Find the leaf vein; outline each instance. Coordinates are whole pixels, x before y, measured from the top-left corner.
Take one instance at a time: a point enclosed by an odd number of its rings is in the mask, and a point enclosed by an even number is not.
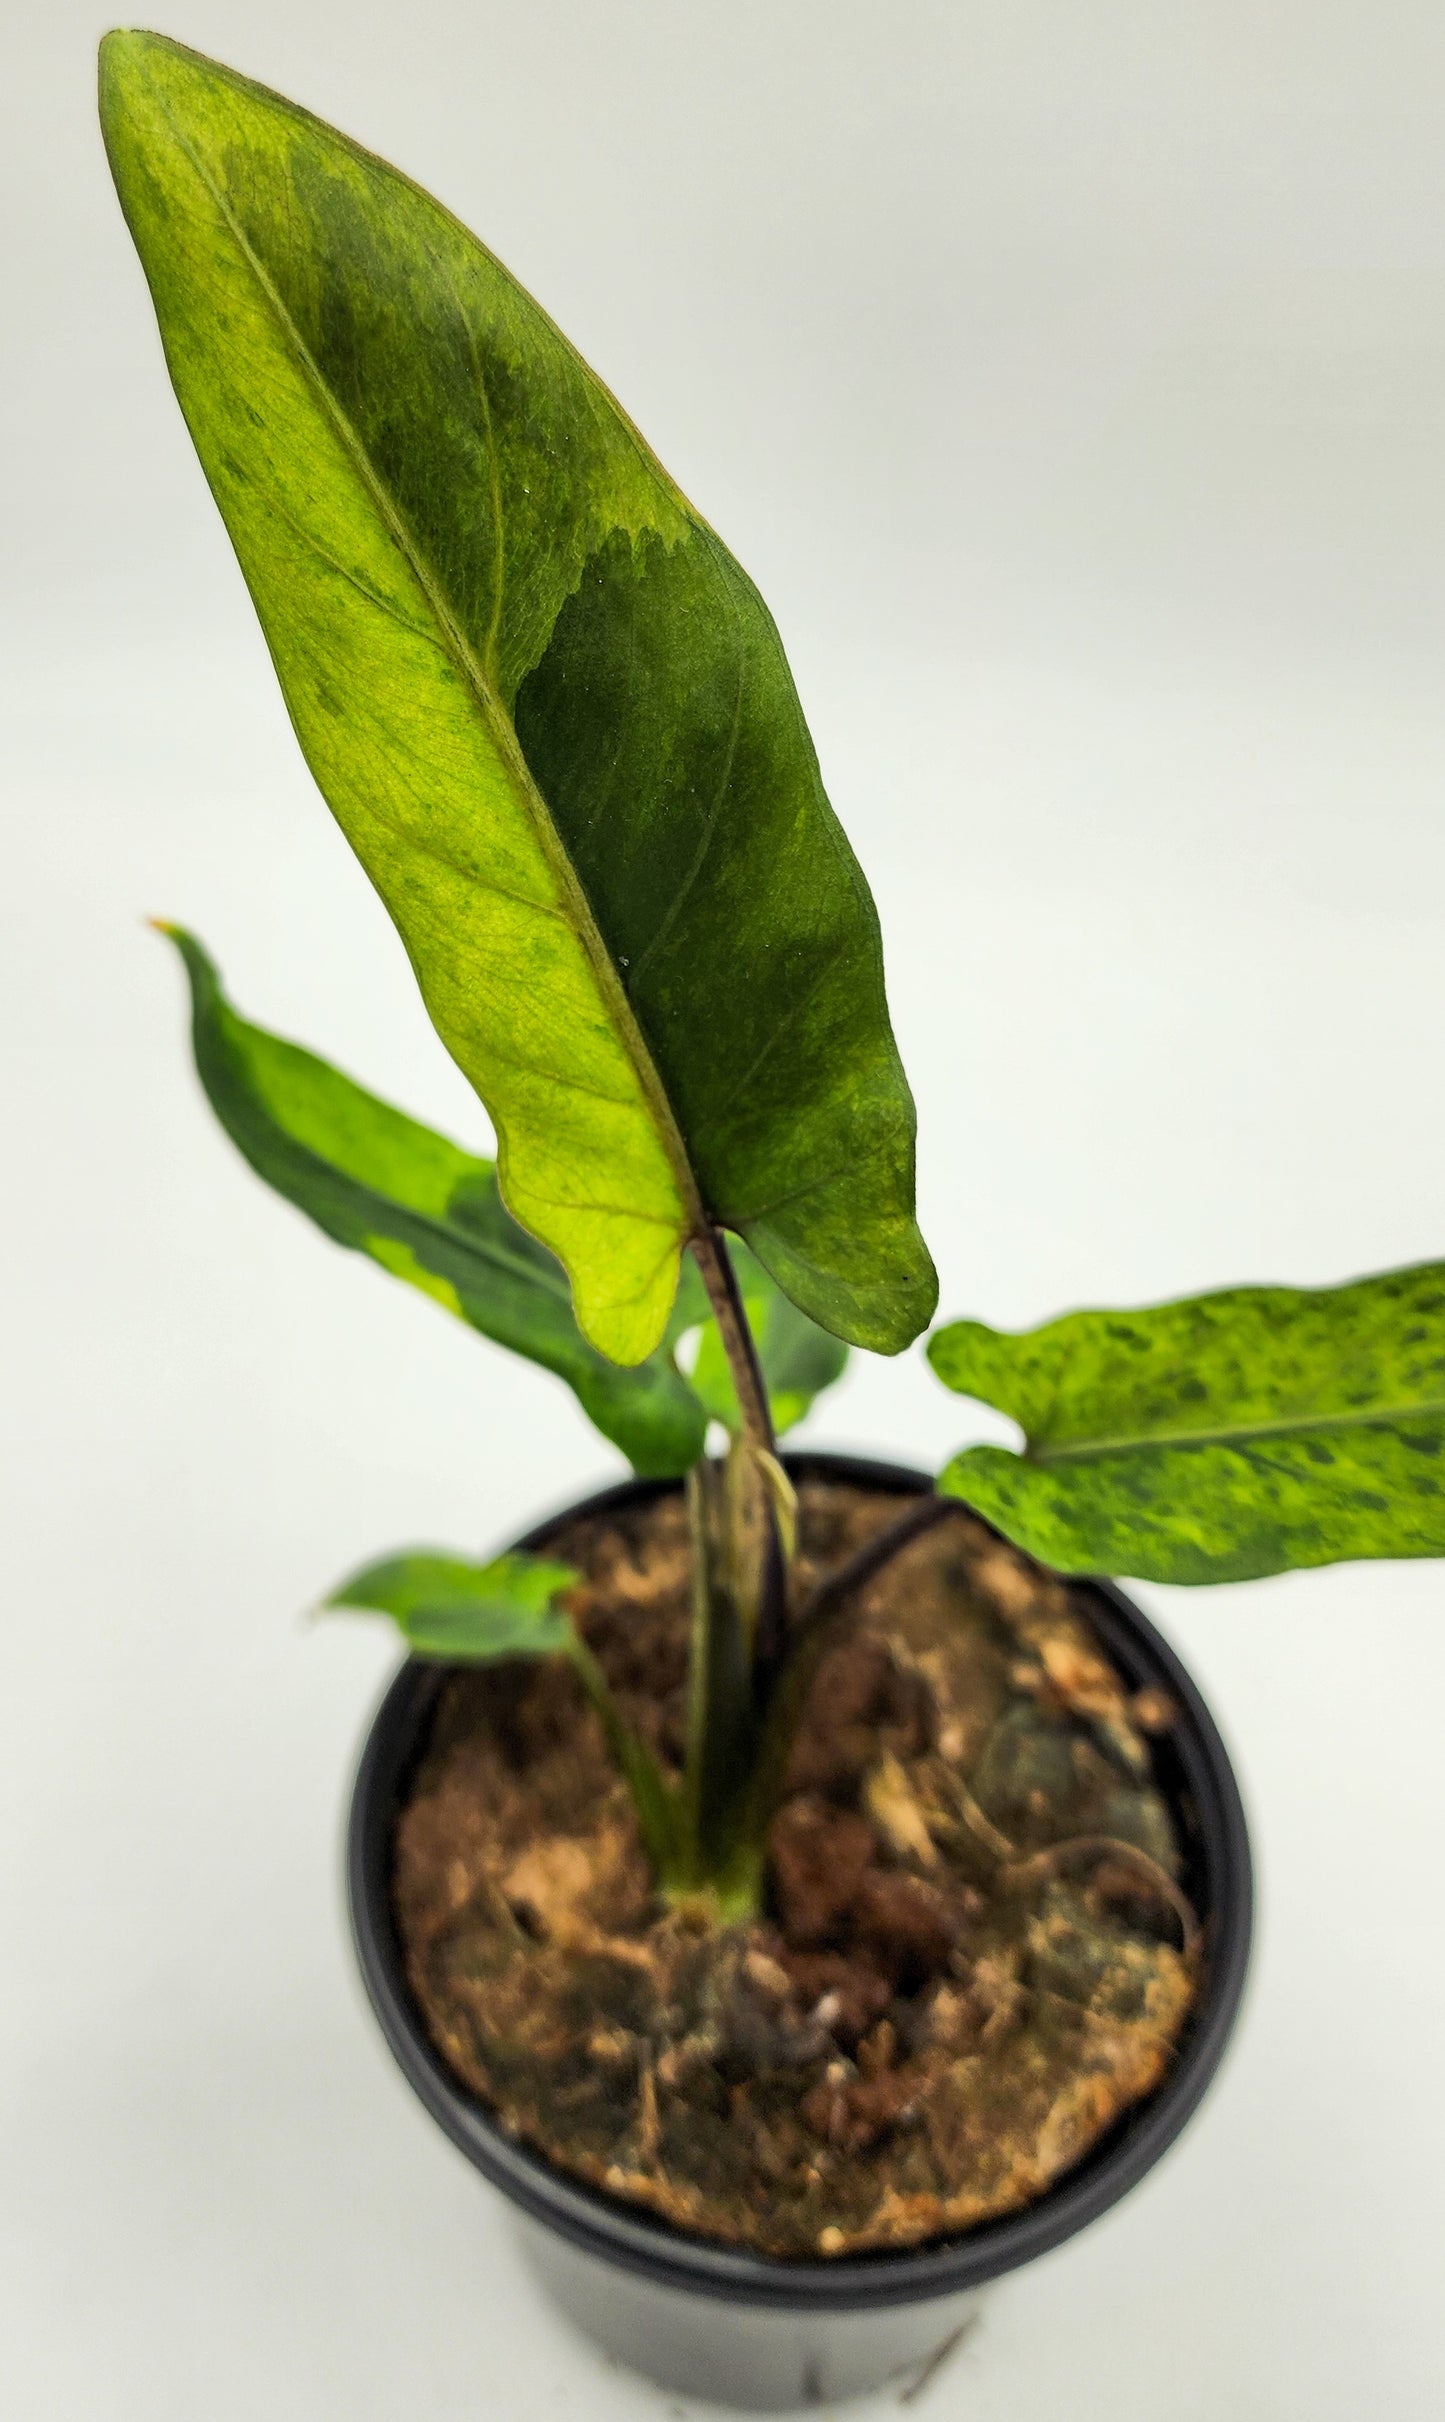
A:
[[[266,486],[240,461],[233,458],[232,467],[264,504],[286,523],[309,552],[357,591],[364,599],[428,645],[438,648],[442,645],[437,633],[411,618],[354,570],[348,567],[323,544],[289,509],[275,493]]]
[[[1268,1421],[1234,1424],[1211,1430],[1185,1430],[1120,1436],[1054,1447],[1029,1443],[1023,1459],[1041,1466],[1090,1461],[1109,1455],[1144,1452],[1161,1447],[1246,1444],[1259,1439],[1347,1429],[1379,1429],[1399,1423],[1445,1416],[1445,1397],[1364,1412],[1292,1416]]]
[[[741,619],[733,599],[734,615],[739,627],[736,692],[728,738],[718,780],[690,863],[652,937],[639,955],[631,971],[629,989],[635,988],[649,960],[664,946],[700,876],[716,834],[726,794],[730,787],[740,729],[747,674],[746,650],[742,642]]]

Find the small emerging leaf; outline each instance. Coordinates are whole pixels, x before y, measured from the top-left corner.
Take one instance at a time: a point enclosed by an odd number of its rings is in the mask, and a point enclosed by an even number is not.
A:
[[[839,1380],[848,1360],[848,1346],[815,1323],[786,1296],[744,1244],[734,1238],[728,1248],[770,1399],[775,1432],[780,1436],[802,1419],[819,1393]],[[707,1412],[735,1434],[740,1430],[740,1416],[725,1351],[715,1320],[706,1318],[689,1381]]]
[[[191,990],[193,1045],[198,1075],[220,1123],[254,1170],[338,1243],[363,1252],[491,1339],[552,1371],[570,1385],[586,1413],[643,1476],[676,1477],[702,1452],[707,1417],[664,1350],[631,1368],[619,1368],[589,1345],[576,1325],[566,1275],[554,1257],[513,1220],[500,1199],[493,1163],[472,1155],[369,1093],[319,1057],[243,1019],[225,997],[215,966],[193,935],[166,925],[184,962]],[[699,1278],[685,1298],[695,1320],[707,1309]]]
[[[774,1454],[756,1450],[753,1459],[771,1508],[785,1565],[790,1567],[797,1553],[798,1519],[798,1500],[796,1487],[782,1464]]]
[[[570,1652],[575,1636],[569,1617],[554,1603],[561,1592],[575,1585],[581,1576],[568,1565],[512,1553],[481,1567],[439,1551],[417,1549],[361,1568],[326,1599],[326,1607],[368,1611],[391,1617],[416,1654],[457,1661],[479,1661]]]
[[[570,1662],[602,1726],[609,1750],[632,1796],[644,1840],[659,1875],[669,1876],[677,1850],[677,1792],[649,1749],[625,1721],[599,1664],[557,1598],[583,1578],[568,1565],[514,1551],[481,1566],[438,1550],[418,1549],[376,1562],[357,1572],[325,1601],[326,1607],[379,1613],[391,1617],[414,1653],[448,1662],[487,1662],[519,1657],[563,1656]]]
[[[1022,1455],[983,1445],[955,1456],[939,1481],[1039,1560],[1066,1571],[1185,1583],[1238,1580],[1346,1559],[1445,1554],[1445,1263],[1390,1272],[1333,1289],[1239,1288],[1134,1312],[1080,1311],[1016,1336],[963,1320],[935,1333],[928,1357],[945,1384],[1011,1415],[1026,1433]]]

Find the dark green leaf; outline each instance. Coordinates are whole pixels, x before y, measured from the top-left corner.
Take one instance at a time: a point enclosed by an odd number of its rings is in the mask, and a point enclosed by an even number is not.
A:
[[[808,1318],[781,1290],[746,1247],[734,1240],[729,1250],[769,1394],[775,1431],[780,1437],[804,1416],[818,1394],[838,1380],[848,1361],[848,1347]],[[689,1381],[708,1413],[736,1433],[741,1423],[725,1350],[715,1321],[706,1318]]]
[[[573,1316],[566,1276],[555,1258],[512,1220],[501,1201],[493,1167],[376,1098],[321,1059],[242,1019],[223,995],[216,969],[194,936],[166,926],[184,961],[191,987],[194,1053],[202,1084],[222,1125],[254,1170],[337,1241],[362,1252],[428,1294],[481,1333],[543,1365],[568,1383],[595,1424],[646,1476],[671,1477],[686,1471],[702,1451],[706,1422],[701,1406],[664,1351],[627,1370],[607,1360],[583,1339]],[[699,1278],[686,1303],[707,1302]]]
[[[704,1214],[745,1237],[791,1298],[834,1333],[886,1352],[899,1350],[927,1320],[937,1289],[913,1216],[913,1108],[888,1025],[874,906],[828,803],[776,630],[754,589],[564,339],[494,259],[424,192],[297,107],[161,37],[127,31],[103,45],[102,116],[117,187],[150,282],[174,385],[258,609],[300,741],[323,792],[400,930],[437,1029],[493,1115],[505,1201],[566,1266],[583,1335],[618,1362],[640,1362],[665,1334],[681,1248]]]
[[[438,1551],[418,1549],[376,1562],[358,1571],[325,1600],[326,1607],[371,1611],[391,1618],[415,1653],[451,1661],[479,1661],[570,1652],[576,1637],[568,1615],[554,1604],[559,1594],[579,1582],[580,1575],[567,1565],[514,1553],[480,1566]]]
[[[1236,1580],[1344,1559],[1445,1554],[1445,1265],[1431,1263],[1329,1289],[1240,1288],[1135,1312],[1080,1311],[1018,1336],[965,1320],[938,1331],[928,1344],[929,1358],[947,1385],[1011,1415],[1026,1433],[1024,1455],[978,1446],[955,1457],[939,1481],[1028,1551],[1058,1569],[1188,1583]]]

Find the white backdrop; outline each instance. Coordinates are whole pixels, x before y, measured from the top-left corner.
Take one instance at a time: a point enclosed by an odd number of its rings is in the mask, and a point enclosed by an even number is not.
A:
[[[833,796],[880,900],[897,1030],[921,1108],[921,1208],[950,1312],[1024,1323],[1066,1307],[1260,1278],[1320,1282],[1445,1250],[1445,1136],[1439,1094],[1444,887],[1445,18],[1431,0],[891,0],[177,0],[164,28],[299,97],[437,189],[540,295],[760,582],[785,633]],[[564,1393],[313,1233],[242,1170],[187,1074],[179,972],[141,917],[181,916],[214,947],[242,1005],[469,1140],[485,1131],[414,999],[399,947],[304,773],[233,561],[180,425],[92,123],[93,6],[11,9],[5,48],[4,958],[6,1685],[0,1716],[1,2407],[18,2422],[421,2422],[659,2417],[681,2408],[596,2359],[546,2317],[486,2193],[407,2096],[360,2003],[340,1914],[338,1832],[355,1747],[391,1656],[378,1631],[298,1618],[362,1554],[417,1537],[489,1544],[616,1468]],[[1155,2177],[1079,2242],[992,2292],[981,2328],[917,2409],[976,2421],[1267,2422],[1440,2412],[1443,1575],[1428,1565],[1330,1570],[1218,1593],[1141,1592],[1210,1691],[1248,1783],[1262,1869],[1261,1953],[1237,2051],[1205,2110]],[[966,1429],[917,1357],[860,1364],[805,1437],[938,1460]]]

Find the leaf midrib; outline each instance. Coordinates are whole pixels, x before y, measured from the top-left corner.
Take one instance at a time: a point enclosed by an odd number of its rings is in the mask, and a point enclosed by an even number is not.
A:
[[[1265,1422],[1233,1424],[1211,1430],[1178,1430],[1126,1435],[1055,1447],[1041,1446],[1029,1440],[1021,1459],[1040,1466],[1096,1460],[1110,1455],[1149,1451],[1160,1447],[1247,1444],[1259,1439],[1353,1428],[1379,1428],[1403,1421],[1445,1416],[1445,1396],[1366,1412],[1290,1416]]]
[[[528,814],[544,856],[571,911],[569,920],[582,946],[638,1076],[693,1232],[701,1232],[707,1223],[695,1176],[669,1101],[579,879],[524,758],[509,719],[496,701],[467,641],[431,577],[430,568],[353,427],[337,401],[231,205],[153,82],[148,79],[156,106],[226,226],[425,599],[445,647],[480,712],[489,735]],[[470,322],[461,314],[470,339]]]

